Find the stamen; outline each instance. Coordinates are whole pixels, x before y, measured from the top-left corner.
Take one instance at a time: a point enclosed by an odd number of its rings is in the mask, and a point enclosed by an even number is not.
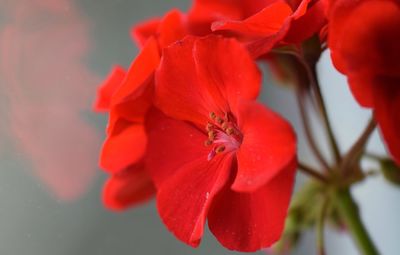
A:
[[[208,147],[212,147],[208,155],[208,160],[210,160],[218,154],[235,150],[240,147],[243,137],[241,133],[236,124],[236,120],[233,115],[229,115],[229,113],[226,113],[220,116],[219,116],[214,112],[210,112],[209,116],[210,118],[209,122],[206,123],[205,127],[208,137],[204,142],[204,146]]]
[[[216,122],[220,125],[225,121],[220,117],[218,117],[220,116],[216,117]]]
[[[208,134],[208,136],[210,140],[214,140],[216,136],[216,132],[212,131],[209,131]]]
[[[231,127],[230,127],[226,129],[226,134],[231,135],[234,133],[234,129]]]
[[[215,151],[217,154],[219,153],[221,153],[225,150],[225,146],[223,145],[219,146],[215,149]]]
[[[216,118],[216,114],[214,112],[210,112],[210,113],[209,117],[214,120]]]
[[[208,141],[207,139],[204,143],[204,145],[208,147],[209,146],[213,143],[213,141],[208,139]]]

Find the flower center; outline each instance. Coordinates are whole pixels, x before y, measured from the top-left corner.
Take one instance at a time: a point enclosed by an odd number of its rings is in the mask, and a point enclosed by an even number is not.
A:
[[[223,152],[227,152],[238,149],[242,142],[243,136],[238,127],[235,120],[234,116],[230,114],[226,114],[222,117],[217,115],[213,112],[209,113],[210,120],[205,127],[208,134],[208,138],[205,142],[205,146],[213,146],[208,156],[208,160],[210,160],[218,154]]]

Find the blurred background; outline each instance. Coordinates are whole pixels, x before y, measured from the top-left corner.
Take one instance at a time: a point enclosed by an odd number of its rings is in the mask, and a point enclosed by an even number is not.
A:
[[[130,27],[139,21],[164,14],[167,10],[176,7],[184,11],[192,4],[187,0],[0,0],[0,247],[0,254],[11,255],[60,255],[147,254],[238,254],[224,250],[208,231],[199,249],[193,249],[181,243],[169,234],[159,219],[153,202],[142,207],[120,213],[110,212],[102,206],[100,196],[106,176],[97,166],[97,159],[104,133],[107,117],[93,113],[91,109],[97,86],[115,63],[127,67],[138,52],[129,35]],[[385,182],[381,176],[375,176],[358,185],[352,190],[362,212],[362,218],[382,254],[397,255],[400,250],[400,217],[400,189]],[[337,73],[330,63],[329,55],[326,51],[319,64],[320,77],[334,129],[343,151],[347,150],[363,129],[370,117],[370,112],[362,109],[356,104],[348,90],[345,78]],[[275,84],[266,74],[261,100],[289,119],[299,132],[299,154],[304,161],[312,160],[303,137],[295,101],[290,89]],[[328,254],[358,254],[351,239],[344,233],[326,229]],[[315,254],[314,232],[311,228],[304,236],[299,246],[292,254]],[[384,155],[385,151],[376,132],[369,144],[369,151]],[[325,147],[323,134],[315,121],[315,126],[321,145]],[[299,175],[297,185],[301,187],[304,177]]]

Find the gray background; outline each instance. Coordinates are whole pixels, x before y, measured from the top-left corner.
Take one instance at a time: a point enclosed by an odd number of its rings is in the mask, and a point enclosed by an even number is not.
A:
[[[131,254],[237,254],[223,249],[212,236],[207,232],[199,249],[192,249],[181,243],[169,234],[158,218],[153,202],[145,206],[121,213],[108,212],[101,203],[100,194],[106,175],[99,170],[88,192],[77,200],[69,202],[63,202],[50,193],[37,177],[33,175],[23,157],[13,148],[3,148],[0,157],[0,254],[9,255],[72,255]],[[93,46],[88,57],[88,67],[102,78],[107,74],[112,64],[119,63],[127,68],[137,51],[129,36],[129,29],[135,22],[154,16],[160,16],[172,7],[178,7],[185,11],[189,6],[189,1],[137,0],[82,0],[76,2],[81,12],[89,22]],[[363,211],[363,219],[382,253],[386,255],[395,255],[400,253],[400,220],[398,216],[400,211],[400,190],[386,182],[379,176],[356,186],[353,192]],[[332,68],[328,54],[325,53],[319,66],[324,93],[327,97],[330,115],[334,120],[334,128],[343,150],[348,149],[369,118],[370,112],[359,108],[349,93],[344,78]],[[301,133],[296,107],[290,91],[282,87],[273,86],[271,81],[266,79],[261,99],[291,120]],[[358,254],[351,240],[345,234],[327,230],[327,240],[328,254]],[[314,234],[311,229],[306,235],[298,250],[292,254],[315,254]],[[91,121],[97,125],[99,130],[105,129],[106,118],[87,113]],[[385,152],[376,133],[369,146],[372,151],[379,153]],[[311,160],[309,151],[305,149],[305,141],[299,133],[300,157]],[[317,133],[322,138],[322,132]]]

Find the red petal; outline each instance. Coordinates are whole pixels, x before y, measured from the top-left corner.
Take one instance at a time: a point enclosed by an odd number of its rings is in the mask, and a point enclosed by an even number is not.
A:
[[[400,66],[399,62],[400,54],[398,47],[400,40],[398,29],[400,25],[400,5],[397,1],[387,0],[373,0],[357,2],[350,2],[341,0],[336,2],[331,13],[329,29],[329,46],[331,49],[332,58],[336,68],[341,72],[348,75],[352,72],[373,72],[378,74],[391,75],[397,75],[400,71]]]
[[[189,12],[188,17],[189,24],[191,29],[191,33],[197,35],[206,35],[211,33],[211,23],[217,20],[240,20],[246,17],[244,15],[243,0],[195,0],[193,6]]]
[[[203,38],[187,37],[182,41],[173,45],[164,51],[163,58],[156,76],[156,105],[168,115],[172,117],[197,123],[204,126],[208,120],[210,111],[218,114],[222,114],[228,111],[230,106],[235,103],[238,98],[253,99],[258,95],[261,76],[255,64],[244,48],[239,43],[232,39],[225,39],[215,36],[210,36]],[[225,54],[228,50],[231,54]]]
[[[264,8],[276,2],[281,1],[279,0],[251,0],[245,1],[239,0],[244,6],[246,17],[249,17],[259,12]]]
[[[297,1],[298,6],[296,10],[293,14],[292,17],[294,20],[298,19],[307,13],[308,6],[309,4],[312,0],[295,0],[296,3]]]
[[[255,63],[245,48],[234,39],[222,39],[219,37],[209,37],[197,40],[195,44],[194,57],[199,78],[204,86],[206,86],[215,99],[222,100],[227,100],[230,105],[235,104],[238,99],[256,99],[260,90],[261,78],[261,74]]]
[[[348,80],[349,86],[354,97],[359,104],[364,107],[373,107],[374,103],[374,84],[371,83],[373,79],[371,77],[371,73],[365,73],[362,72],[358,73],[353,73],[348,76]]]
[[[143,87],[143,90],[138,93],[136,98],[118,104],[113,107],[111,112],[116,114],[119,118],[123,118],[129,121],[134,122],[143,123],[146,114],[149,108],[152,104],[152,102],[154,91],[154,81],[149,81],[149,83]],[[111,129],[111,124],[110,127]]]
[[[274,46],[280,42],[283,42],[284,37],[287,35],[291,26],[291,23],[295,21],[301,17],[306,13],[308,5],[310,2],[310,0],[302,0],[300,4],[292,15],[288,16],[282,24],[279,30],[275,33],[260,39],[249,42],[248,49],[253,57],[254,58],[258,58],[263,55],[267,54]]]
[[[400,110],[400,86],[399,88],[400,81],[400,77],[389,79],[391,78],[380,78],[383,84],[377,84],[374,90],[375,92],[375,116],[379,125],[385,142],[391,155],[392,155],[397,164],[400,165]]]
[[[125,209],[129,207],[135,206],[145,202],[152,198],[156,191],[151,179],[145,169],[143,164],[137,164],[129,167],[118,173],[113,175],[106,183],[104,187],[103,196],[103,201],[106,206],[111,209],[116,210],[121,210]]]
[[[146,165],[157,187],[158,187],[176,171],[181,166],[199,158],[206,160],[210,149],[203,145],[208,137],[196,127],[185,122],[175,120],[169,118],[159,111],[155,109],[151,109],[146,120],[146,127],[148,134],[148,148],[146,156]]]
[[[242,21],[219,21],[212,24],[212,31],[228,30],[236,34],[242,38],[251,39],[262,38],[270,36],[278,32],[286,20],[292,13],[290,6],[286,2],[280,1],[272,4],[268,6],[256,14]]]
[[[240,104],[237,115],[239,127],[243,134],[243,141],[237,152],[238,166],[238,172],[235,180],[232,186],[233,190],[245,192],[256,190],[272,179],[277,175],[291,162],[296,158],[296,139],[295,134],[290,124],[276,113],[257,103],[253,102],[247,102]]]
[[[229,249],[244,252],[253,252],[270,246],[280,239],[283,230],[294,182],[294,176],[296,165],[294,161],[269,182],[256,191],[251,193],[238,193],[230,189],[227,185],[214,200],[209,212],[208,223],[211,231],[223,246]]]
[[[179,119],[194,122],[203,125],[207,123],[210,111],[219,111],[212,98],[208,93],[208,91],[201,83],[198,78],[193,56],[193,50],[196,37],[186,37],[185,39],[174,44],[163,51],[163,57],[156,75],[155,104],[165,113],[169,116]]]
[[[110,172],[117,172],[135,163],[143,157],[146,147],[147,140],[144,126],[139,124],[132,124],[132,123],[120,118],[116,122],[112,131],[105,141],[101,153],[100,162],[100,166],[104,169]]]
[[[132,36],[138,43],[140,47],[144,45],[147,40],[152,37],[156,38],[158,42],[160,47],[163,48],[174,42],[183,38],[187,34],[188,34],[182,13],[179,10],[173,9],[166,14],[162,19],[153,19],[140,24],[132,29]]]
[[[325,8],[326,10],[325,2],[321,0],[317,2],[297,19],[292,21],[290,28],[287,35],[286,35],[284,40],[289,43],[298,44],[309,38],[315,34],[317,34],[327,22],[325,14]],[[305,9],[307,9],[307,5],[304,4],[307,1],[303,1],[303,4],[301,7],[305,5]]]
[[[124,78],[125,78],[126,72],[123,68],[119,66],[115,66],[105,81],[99,88],[97,94],[97,98],[95,103],[94,108],[97,111],[108,111],[110,106],[111,100],[111,98],[114,93],[120,86]]]
[[[229,177],[232,161],[232,154],[217,155],[211,162],[202,158],[182,166],[175,175],[171,176],[159,189],[157,197],[157,204],[159,213],[164,223],[171,232],[180,240],[194,247],[199,245],[203,232],[208,210],[215,196],[225,184]]]
[[[189,24],[191,27],[192,33],[198,35],[206,35],[211,33],[210,24],[215,21],[234,20],[242,20],[258,12],[267,6],[278,0],[245,0],[247,1],[239,0],[195,0],[193,6],[188,15]]]
[[[172,43],[177,41],[181,39],[188,34],[182,13],[178,10],[174,9],[167,13],[160,25],[158,29],[158,42],[160,47],[162,48],[166,47]]]
[[[276,33],[272,35],[265,38],[253,41],[247,44],[248,51],[250,52],[251,56],[255,59],[260,57],[268,53],[278,42],[282,41],[285,36],[287,33],[290,27],[290,20],[287,20],[283,25],[281,29]]]
[[[135,26],[131,29],[131,36],[140,48],[142,48],[150,38],[156,36],[157,30],[161,22],[161,18],[155,18],[142,22]]]
[[[142,95],[146,88],[151,85],[153,80],[155,69],[159,66],[160,57],[158,47],[156,40],[153,38],[148,40],[148,41],[140,53],[137,57],[133,62],[127,73],[126,77],[121,86],[112,97],[112,104],[114,105],[125,102],[129,100],[132,100]]]

